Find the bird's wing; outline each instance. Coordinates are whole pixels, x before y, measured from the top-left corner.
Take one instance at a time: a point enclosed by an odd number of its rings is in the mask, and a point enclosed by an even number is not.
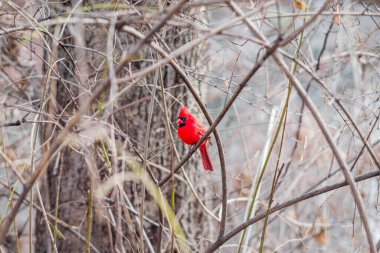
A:
[[[198,134],[202,136],[206,133],[207,129],[203,126],[203,124],[198,121],[196,123],[195,121],[195,126],[196,126],[198,130]],[[211,144],[211,136],[209,135],[207,139],[210,144]]]
[[[197,121],[195,123],[196,128],[197,128],[199,133],[202,135],[207,131],[201,122]]]

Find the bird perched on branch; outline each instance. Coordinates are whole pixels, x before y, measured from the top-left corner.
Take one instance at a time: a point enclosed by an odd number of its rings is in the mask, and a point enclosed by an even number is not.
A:
[[[197,117],[191,113],[186,106],[183,106],[179,114],[177,122],[178,126],[178,134],[181,139],[185,143],[189,145],[194,145],[199,141],[206,131],[205,127],[203,125]],[[211,144],[210,140],[210,136],[200,145],[200,152],[204,169],[206,171],[214,172],[214,168],[207,150],[207,144],[209,143]]]

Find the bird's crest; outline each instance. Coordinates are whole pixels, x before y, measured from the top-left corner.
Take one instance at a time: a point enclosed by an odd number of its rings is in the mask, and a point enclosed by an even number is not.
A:
[[[180,111],[179,116],[180,117],[186,117],[190,115],[191,115],[191,113],[186,106],[183,106]]]

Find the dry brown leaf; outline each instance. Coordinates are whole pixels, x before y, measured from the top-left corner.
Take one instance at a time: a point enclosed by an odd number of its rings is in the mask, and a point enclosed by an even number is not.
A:
[[[298,9],[302,10],[306,10],[306,4],[301,0],[295,0],[295,4]]]
[[[240,191],[240,195],[243,196],[247,197],[249,194],[250,190],[247,188],[242,188]]]
[[[315,238],[318,243],[322,245],[326,244],[327,238],[327,231],[324,227],[323,230],[322,228],[318,234],[316,234]]]
[[[252,184],[253,175],[249,171],[243,170],[243,171],[238,174],[239,175],[234,176],[234,179],[233,183],[234,189],[238,190],[241,196],[248,196],[249,194],[250,188]]]
[[[314,233],[314,237],[317,242],[322,245],[326,244],[327,238],[327,227],[329,224],[328,220],[321,212],[318,216],[317,221],[322,224],[324,224],[320,228],[318,232],[316,231],[314,226],[312,229]]]

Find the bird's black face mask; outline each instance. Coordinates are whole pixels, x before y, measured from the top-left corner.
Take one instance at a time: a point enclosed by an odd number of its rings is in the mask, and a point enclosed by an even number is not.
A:
[[[186,125],[186,123],[187,117],[178,117],[178,119],[177,124],[180,126],[178,127],[182,127]]]

